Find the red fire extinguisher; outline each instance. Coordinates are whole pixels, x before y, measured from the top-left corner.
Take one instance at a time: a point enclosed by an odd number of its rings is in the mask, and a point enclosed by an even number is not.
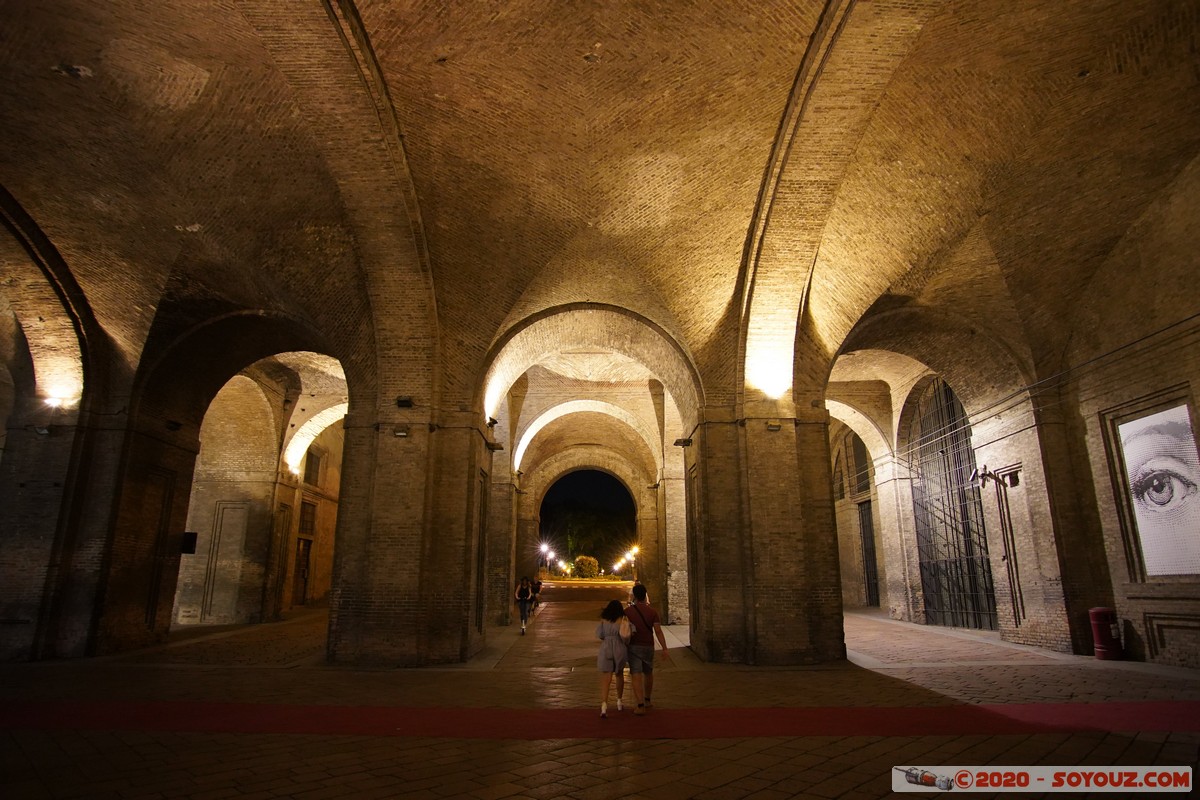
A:
[[[1120,630],[1118,620],[1114,609],[1106,607],[1098,607],[1089,609],[1089,615],[1093,633],[1095,657],[1102,660],[1119,660],[1123,658],[1123,650],[1120,638]]]

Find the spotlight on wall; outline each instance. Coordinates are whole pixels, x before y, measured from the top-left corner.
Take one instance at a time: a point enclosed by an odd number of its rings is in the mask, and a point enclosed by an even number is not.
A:
[[[57,389],[44,398],[43,402],[48,408],[59,409],[73,407],[79,403],[80,397],[74,394],[70,390],[64,389]]]
[[[412,396],[398,396],[396,399],[396,405],[400,408],[412,408],[414,405]]]
[[[766,427],[768,431],[780,431],[782,427],[780,422],[773,420],[766,422]]]
[[[693,441],[691,438],[679,438],[674,441],[674,446],[681,447],[688,447],[692,445]]]
[[[393,429],[393,436],[397,438],[408,438],[410,433],[410,427],[407,425],[396,425]]]
[[[1003,486],[1000,476],[989,470],[985,464],[982,468],[977,468],[972,471],[969,481],[969,486],[972,488],[981,489],[987,486],[989,481],[996,481],[998,485]]]
[[[1015,466],[1003,468],[1001,472],[990,471],[985,464],[982,469],[976,468],[971,474],[969,481],[969,486],[979,489],[985,487],[989,481],[995,481],[999,489],[1013,488],[1020,485],[1020,473],[1019,466]]]
[[[36,426],[32,429],[37,435],[45,436],[49,434],[49,428],[44,426]]]

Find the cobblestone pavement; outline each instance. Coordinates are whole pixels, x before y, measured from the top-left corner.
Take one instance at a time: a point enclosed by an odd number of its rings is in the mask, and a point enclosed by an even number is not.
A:
[[[550,588],[525,637],[514,627],[489,629],[486,650],[468,664],[419,669],[351,669],[323,664],[326,612],[312,609],[279,623],[175,634],[167,645],[118,657],[0,666],[0,798],[395,798],[758,798],[878,798],[890,796],[894,766],[988,765],[1196,766],[1200,760],[1200,672],[1072,656],[1004,643],[995,634],[933,628],[892,621],[874,612],[849,612],[845,621],[848,662],[816,667],[762,668],[702,663],[687,649],[687,628],[667,628],[672,661],[656,665],[655,707],[645,718],[610,707],[609,719],[599,719],[594,632],[600,606],[625,587]]]

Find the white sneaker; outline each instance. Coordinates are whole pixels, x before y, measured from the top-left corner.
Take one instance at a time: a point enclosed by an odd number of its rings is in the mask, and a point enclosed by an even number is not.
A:
[[[621,698],[617,698],[616,705],[617,711],[622,711],[623,709],[623,705],[622,700]]]

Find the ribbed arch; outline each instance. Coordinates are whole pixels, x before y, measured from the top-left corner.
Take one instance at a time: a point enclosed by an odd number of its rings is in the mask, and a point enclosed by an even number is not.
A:
[[[637,416],[614,404],[595,400],[576,400],[559,404],[547,410],[532,421],[522,432],[514,454],[513,469],[520,469],[525,452],[541,430],[554,421],[574,413],[589,412],[602,413],[615,418],[636,431],[649,448],[655,459],[656,464],[661,470],[662,464],[662,453],[661,442],[656,441],[655,433]]]
[[[687,429],[696,423],[703,395],[697,371],[686,352],[657,325],[620,308],[587,304],[554,308],[515,327],[494,346],[480,391],[484,414],[492,416],[509,390],[521,375],[544,359],[566,350],[592,348],[614,352],[641,364],[659,379],[678,408]]]

